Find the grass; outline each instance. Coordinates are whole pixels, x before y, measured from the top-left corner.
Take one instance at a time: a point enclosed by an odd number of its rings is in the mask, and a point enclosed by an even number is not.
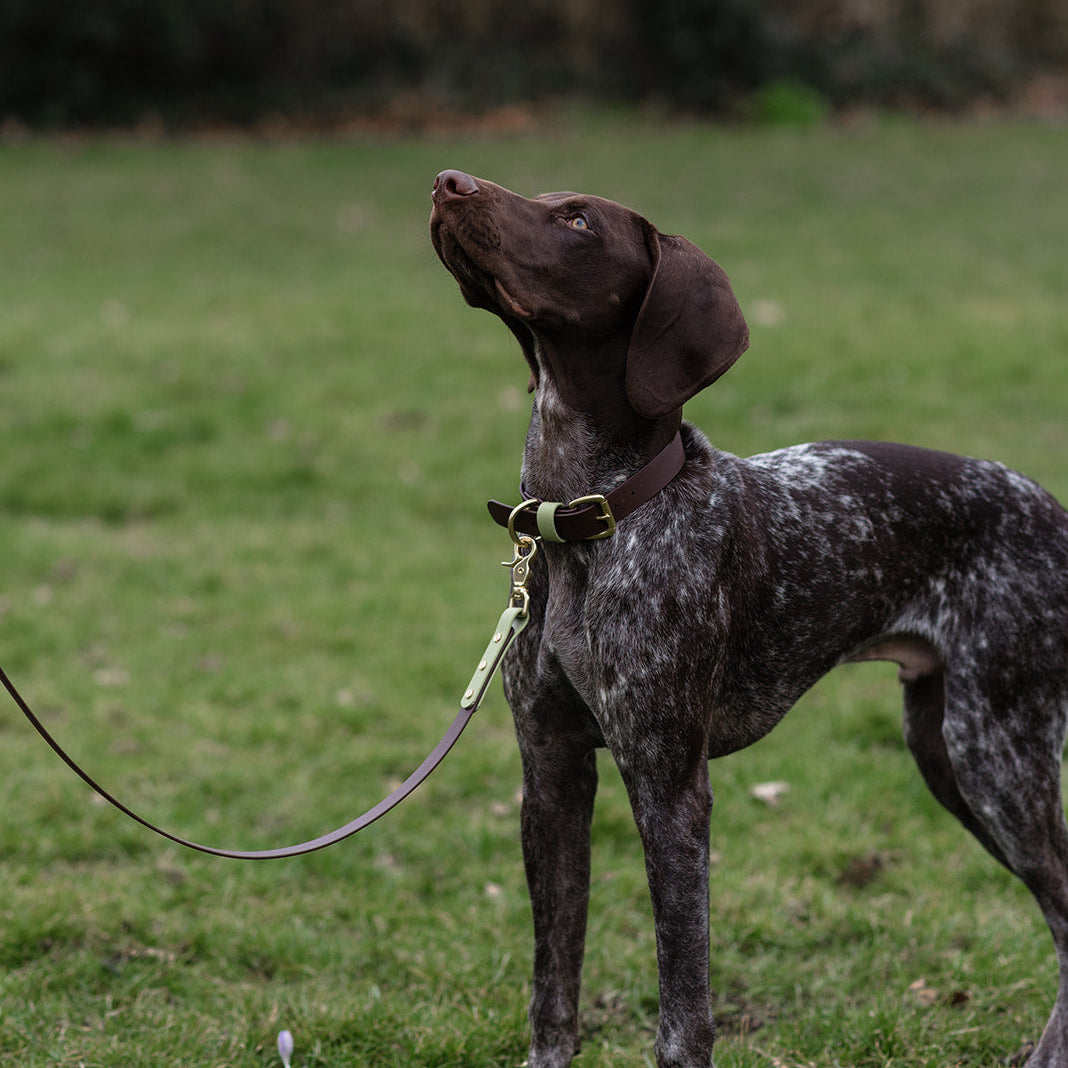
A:
[[[742,454],[818,437],[884,437],[1004,459],[1066,498],[1068,147],[1063,128],[1007,121],[965,125],[874,122],[851,129],[732,129],[578,112],[528,135],[323,142],[34,141],[0,147],[0,659],[66,745],[126,801],[181,834],[242,849],[313,837],[363,810],[419,761],[445,727],[505,597],[502,533],[484,518],[483,499],[514,494],[527,405],[523,361],[502,325],[465,307],[426,238],[430,182],[440,168],[457,165],[527,193],[573,187],[619,198],[698,242],[725,265],[752,323],[752,352],[687,411],[723,448]],[[0,1059],[19,1066],[271,1065],[280,1028],[294,1032],[296,1066],[513,1066],[525,1059],[530,930],[517,841],[519,767],[506,706],[496,689],[457,750],[419,795],[353,841],[306,859],[269,865],[221,861],[178,850],[97,803],[8,707],[0,719]],[[866,664],[834,673],[763,743],[714,765],[713,981],[724,1032],[718,1065],[990,1065],[1040,1032],[1057,977],[1048,937],[1029,898],[928,796],[902,744],[893,669]],[[654,947],[640,852],[620,783],[603,759],[585,987],[584,1067],[650,1064],[656,1009]],[[774,809],[751,800],[749,787],[773,779],[792,787]],[[871,880],[841,877],[874,856]]]

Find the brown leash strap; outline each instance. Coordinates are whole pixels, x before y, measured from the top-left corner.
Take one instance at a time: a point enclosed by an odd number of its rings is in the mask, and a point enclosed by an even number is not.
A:
[[[532,539],[513,535],[514,558],[504,564],[511,569],[512,588],[508,604],[498,620],[491,638],[460,703],[459,711],[440,741],[419,766],[404,782],[367,812],[338,828],[317,838],[287,847],[250,851],[223,849],[196,843],[164,830],[136,813],[95,781],[61,746],[40,720],[0,666],[0,681],[34,728],[69,768],[100,796],[133,820],[166,839],[188,848],[214,856],[233,859],[259,860],[295,857],[323,849],[356,834],[387,813],[414,792],[440,764],[453,747],[477,710],[505,654],[529,621],[527,585],[530,578],[530,565],[537,551],[537,543]]]
[[[54,751],[89,787],[124,814],[155,833],[175,843],[200,852],[224,858],[254,860],[277,859],[299,856],[325,848],[352,836],[384,815],[415,791],[437,767],[452,748],[476,711],[475,707],[461,709],[437,745],[415,771],[396,789],[367,812],[339,828],[312,840],[282,848],[252,851],[229,850],[195,843],[162,829],[133,811],[101,786],[71,758],[37,717],[0,666],[0,681],[33,726]]]
[[[681,433],[677,433],[670,443],[644,467],[605,495],[591,494],[565,504],[530,499],[517,509],[495,500],[488,502],[488,509],[495,522],[513,532],[554,542],[564,542],[605,538],[613,534],[617,523],[655,495],[669,483],[683,467],[686,457]]]

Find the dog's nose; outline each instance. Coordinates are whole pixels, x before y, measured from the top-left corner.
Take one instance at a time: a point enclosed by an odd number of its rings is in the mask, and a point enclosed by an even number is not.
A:
[[[435,202],[439,202],[457,199],[473,195],[479,193],[479,187],[474,178],[464,172],[455,170],[446,170],[438,174],[434,182],[432,196]]]

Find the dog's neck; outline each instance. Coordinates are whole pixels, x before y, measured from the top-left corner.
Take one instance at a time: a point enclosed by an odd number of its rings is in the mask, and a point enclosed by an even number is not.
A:
[[[592,493],[606,493],[645,465],[673,439],[681,422],[681,410],[657,421],[640,417],[627,400],[622,377],[608,389],[602,380],[588,400],[581,394],[565,398],[540,343],[534,349],[538,365],[537,386],[524,454],[522,475],[524,491],[543,500],[567,501]]]

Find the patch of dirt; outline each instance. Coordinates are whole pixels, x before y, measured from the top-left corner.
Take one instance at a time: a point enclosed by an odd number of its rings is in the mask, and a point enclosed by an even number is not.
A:
[[[1035,78],[1017,94],[1016,98],[1012,103],[1012,110],[1024,115],[1047,119],[1068,119],[1068,72],[1047,74]]]

